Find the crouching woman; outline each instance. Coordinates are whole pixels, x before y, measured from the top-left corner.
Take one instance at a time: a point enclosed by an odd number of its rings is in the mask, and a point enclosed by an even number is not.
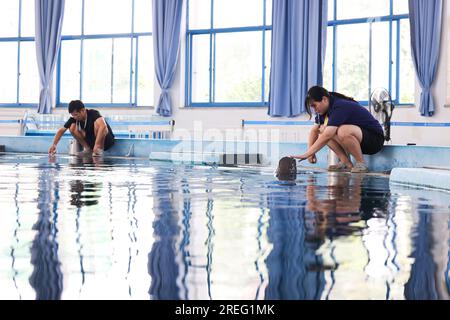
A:
[[[306,153],[302,155],[292,157],[297,159],[304,160],[308,159],[312,163],[316,163],[316,153],[326,145],[336,154],[339,159],[339,164],[328,167],[328,171],[350,171],[354,173],[363,173],[369,171],[362,154],[372,155],[378,153],[383,147],[385,139],[383,130],[380,124],[372,115],[369,111],[353,99],[341,94],[333,92],[329,92],[323,87],[315,86],[309,89],[305,102],[305,106],[308,114],[312,116],[312,109],[315,113],[315,124],[311,130],[308,142],[308,149]],[[354,165],[350,159],[350,154],[356,160]]]

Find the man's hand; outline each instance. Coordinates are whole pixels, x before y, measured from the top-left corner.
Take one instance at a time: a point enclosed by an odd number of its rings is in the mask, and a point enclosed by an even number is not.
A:
[[[94,146],[93,152],[93,156],[102,156],[104,152],[105,151],[101,148],[97,146]]]
[[[57,150],[56,145],[52,145],[49,149],[48,152],[50,155],[54,155],[55,154]]]

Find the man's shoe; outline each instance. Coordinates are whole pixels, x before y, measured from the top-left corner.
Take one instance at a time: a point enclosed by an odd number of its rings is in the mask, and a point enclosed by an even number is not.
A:
[[[93,156],[96,157],[102,157],[104,153],[105,152],[101,149],[98,149],[97,151],[93,153]]]
[[[356,165],[352,168],[351,172],[354,173],[368,173],[369,171],[369,170],[365,163],[356,163]]]

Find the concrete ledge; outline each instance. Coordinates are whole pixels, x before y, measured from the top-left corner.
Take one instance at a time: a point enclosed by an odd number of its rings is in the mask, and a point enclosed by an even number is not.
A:
[[[390,183],[409,185],[423,187],[425,187],[450,191],[450,171],[448,170],[429,169],[423,168],[394,168],[391,173],[390,178]]]

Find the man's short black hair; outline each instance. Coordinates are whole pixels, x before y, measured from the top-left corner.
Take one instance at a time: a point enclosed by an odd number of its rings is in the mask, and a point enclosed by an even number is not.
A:
[[[85,107],[82,101],[78,100],[74,100],[69,103],[68,110],[69,113],[78,112],[85,108]]]

